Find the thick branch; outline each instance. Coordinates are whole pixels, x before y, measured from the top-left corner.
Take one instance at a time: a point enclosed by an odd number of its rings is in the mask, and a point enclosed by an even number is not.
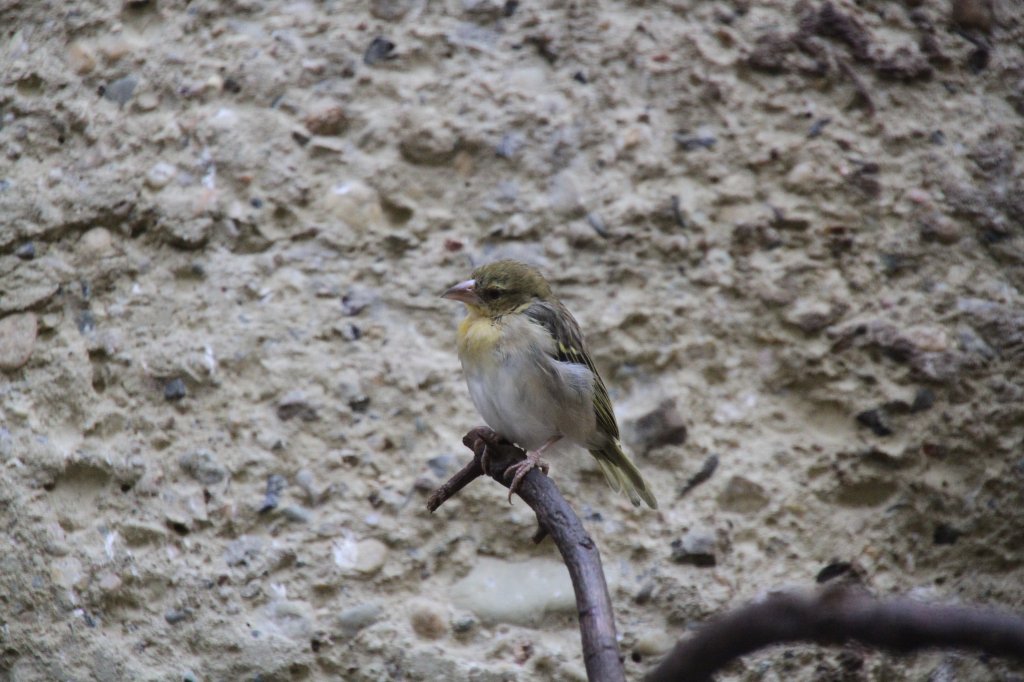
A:
[[[585,666],[590,682],[625,682],[624,670],[619,654],[612,608],[598,550],[577,516],[551,479],[534,468],[522,480],[518,493],[537,515],[541,533],[546,532],[552,537],[569,571],[574,588],[579,618]],[[474,460],[457,473],[443,486],[430,496],[427,505],[431,513],[471,481],[483,473],[481,459],[486,453],[488,470],[492,478],[507,487],[510,483],[502,478],[505,469],[523,459],[526,454],[514,445],[501,441],[491,429],[477,428],[464,436],[463,443],[474,451]]]
[[[811,596],[777,592],[761,602],[740,608],[705,625],[693,636],[677,644],[674,650],[646,678],[647,682],[689,681],[698,682],[709,680],[713,673],[741,656],[775,644],[802,642],[831,645],[854,642],[898,653],[905,653],[928,648],[966,649],[1024,660],[1024,618],[975,608],[926,604],[905,599],[879,601],[864,593],[847,588],[831,588]]]

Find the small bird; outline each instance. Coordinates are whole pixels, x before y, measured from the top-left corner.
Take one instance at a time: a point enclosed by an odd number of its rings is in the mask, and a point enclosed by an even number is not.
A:
[[[616,491],[624,491],[636,507],[643,501],[652,509],[657,509],[656,499],[633,462],[623,450],[609,394],[587,350],[579,325],[567,308],[553,295],[550,285],[537,269],[515,260],[500,260],[477,268],[468,279],[447,289],[441,297],[465,303],[469,313],[458,328],[458,352],[473,402],[490,428],[527,450],[527,459],[506,469],[504,476],[514,475],[509,492],[509,502],[524,476],[535,467],[547,473],[549,466],[540,459],[543,452],[563,438],[587,449],[596,459],[608,483]]]

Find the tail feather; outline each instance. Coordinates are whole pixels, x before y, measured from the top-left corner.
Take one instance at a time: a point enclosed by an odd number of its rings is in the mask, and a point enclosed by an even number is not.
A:
[[[645,502],[651,509],[658,509],[657,501],[636,466],[624,452],[619,441],[615,439],[602,448],[589,450],[597,461],[601,470],[610,486],[616,492],[623,492],[627,495],[634,506],[640,506],[641,501]]]

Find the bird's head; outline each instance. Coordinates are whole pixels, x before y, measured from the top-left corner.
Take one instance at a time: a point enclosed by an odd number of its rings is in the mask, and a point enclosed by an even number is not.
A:
[[[549,300],[552,296],[550,286],[538,270],[521,262],[512,260],[501,260],[478,267],[473,272],[470,279],[456,284],[442,294],[443,298],[464,302],[471,309],[485,316],[494,318],[511,313],[535,300]]]

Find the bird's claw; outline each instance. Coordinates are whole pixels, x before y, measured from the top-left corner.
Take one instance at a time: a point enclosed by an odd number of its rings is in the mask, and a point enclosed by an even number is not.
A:
[[[541,459],[539,451],[529,451],[525,459],[508,467],[503,474],[504,478],[508,479],[509,475],[514,474],[513,478],[509,486],[508,500],[511,505],[512,499],[512,495],[517,492],[523,478],[534,468],[539,468],[544,475],[548,475],[549,465]]]

